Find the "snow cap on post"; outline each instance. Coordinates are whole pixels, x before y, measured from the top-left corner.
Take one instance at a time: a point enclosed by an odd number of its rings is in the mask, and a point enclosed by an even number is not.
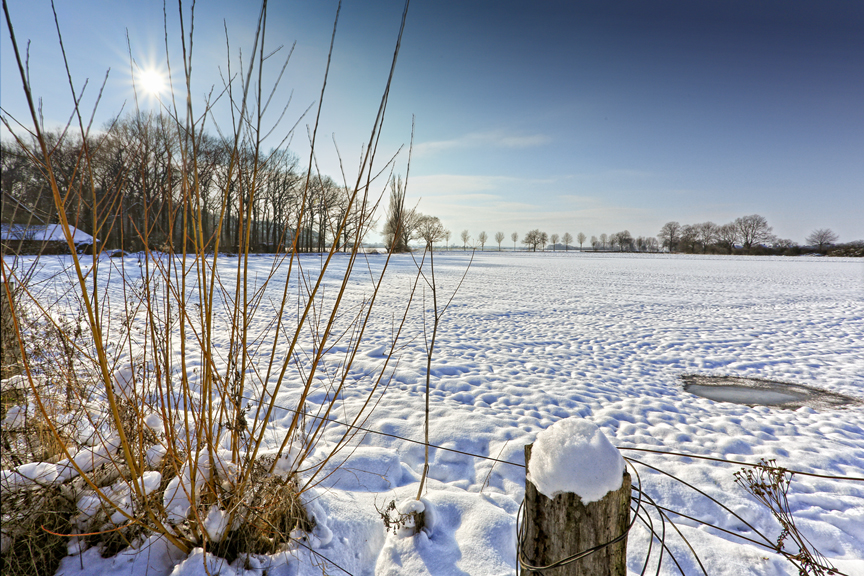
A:
[[[532,448],[527,476],[539,492],[550,498],[562,493],[574,493],[580,497],[583,504],[599,501],[609,492],[621,488],[625,464],[619,452],[593,422],[577,417],[572,417],[557,422],[538,434]]]

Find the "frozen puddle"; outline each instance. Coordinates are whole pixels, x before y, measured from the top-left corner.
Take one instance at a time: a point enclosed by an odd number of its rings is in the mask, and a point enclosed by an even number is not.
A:
[[[801,402],[807,399],[807,395],[784,392],[733,385],[697,385],[685,387],[688,392],[711,400],[753,405],[778,405],[793,402]]]
[[[826,391],[797,384],[749,378],[722,376],[682,375],[684,391],[718,402],[728,402],[753,406],[760,405],[788,409],[797,409],[805,406],[818,409],[835,409],[844,406],[861,403],[858,399]]]

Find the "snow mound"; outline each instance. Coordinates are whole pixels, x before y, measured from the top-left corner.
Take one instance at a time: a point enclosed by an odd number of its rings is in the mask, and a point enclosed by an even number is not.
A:
[[[436,518],[434,508],[428,499],[422,498],[418,500],[414,498],[406,498],[397,503],[396,510],[403,522],[400,527],[396,530],[395,535],[398,538],[406,538],[414,536],[417,533],[415,521],[419,514],[423,513],[423,525],[421,529],[428,537],[432,537],[436,522]]]
[[[528,479],[535,485],[539,492],[550,498],[565,492],[578,494],[584,504],[600,500],[610,491],[620,488],[625,465],[622,456],[595,424],[582,418],[575,417],[561,420],[539,433],[532,449],[528,470]]]
[[[427,515],[434,509],[434,528],[430,533],[424,530],[410,538],[402,538],[389,533],[375,563],[374,576],[448,576],[453,575],[512,576],[516,562],[514,545],[516,534],[515,518],[497,505],[489,497],[449,488],[431,490],[420,502]],[[411,492],[414,486],[400,489],[400,494],[414,502]],[[415,504],[412,511],[420,507]]]

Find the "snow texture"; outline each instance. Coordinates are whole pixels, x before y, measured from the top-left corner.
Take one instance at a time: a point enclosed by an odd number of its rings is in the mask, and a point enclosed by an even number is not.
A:
[[[314,517],[325,527],[309,541],[315,551],[354,575],[511,575],[515,573],[515,526],[525,480],[523,449],[558,421],[575,418],[592,423],[625,455],[669,472],[718,500],[774,540],[781,530],[776,520],[733,480],[740,465],[625,450],[634,447],[751,462],[767,457],[788,468],[839,476],[862,476],[864,465],[864,409],[788,410],[709,400],[683,391],[681,374],[752,377],[807,385],[864,399],[864,261],[856,259],[570,253],[478,254],[459,293],[440,323],[431,370],[430,470],[423,498],[434,508],[436,520],[433,532],[400,539],[386,533],[376,508],[415,497],[423,467],[423,446],[391,436],[364,434],[360,444],[340,453],[342,468],[326,478],[314,498]],[[750,532],[732,514],[675,480],[641,466],[641,486],[661,506],[680,511],[729,532],[672,515],[712,576],[794,576],[798,571],[780,555],[737,538]],[[843,573],[864,575],[864,482],[794,475],[788,502],[802,533]],[[204,574],[205,559],[214,574],[307,575],[342,572],[305,549],[249,560],[250,572],[239,559],[232,567],[198,550],[187,558],[157,539],[104,560],[94,547],[64,559],[59,574],[156,576]],[[366,428],[414,440],[422,439],[426,367],[422,304],[410,311],[404,332],[409,335],[393,352],[398,365]],[[371,384],[368,378],[390,353],[391,319],[400,318],[416,269],[410,256],[394,256],[347,386],[331,414],[355,413]],[[43,257],[35,279],[59,310],[68,286],[68,257]],[[441,296],[456,287],[468,263],[467,255],[456,252],[435,255],[435,274]],[[320,383],[308,396],[310,414],[328,398],[329,369],[337,370],[346,348],[340,343],[324,352]],[[651,538],[638,522],[628,537],[628,576],[641,573]],[[669,526],[667,543],[686,575],[703,573],[686,545]],[[345,311],[369,296],[369,272],[365,262],[351,278]],[[252,341],[271,342],[272,315],[260,312],[249,327]],[[260,285],[274,260],[264,255],[251,258],[247,279]],[[104,266],[122,267],[131,282],[139,281],[138,255],[103,261]],[[277,301],[286,283],[283,268],[262,295],[261,302]],[[334,422],[325,429],[321,450],[336,444],[346,429]],[[106,305],[124,309],[120,283],[107,285]],[[291,421],[290,411],[275,414],[272,437],[281,438]],[[295,407],[300,392],[289,385],[277,397],[278,406]],[[230,329],[214,330],[214,350],[230,350]],[[337,287],[336,277],[348,259],[337,256],[325,290]],[[54,472],[38,466],[11,472],[23,479]],[[189,505],[178,482],[174,492],[181,520]],[[301,255],[304,272],[313,274],[321,259]],[[679,574],[666,553],[659,575]],[[238,267],[223,265],[223,283],[231,283]],[[384,256],[368,256],[369,270],[380,271]],[[656,541],[647,573],[658,573]],[[186,367],[193,374],[200,360],[191,358]],[[191,474],[184,470],[183,486],[192,487]],[[316,344],[311,339],[300,343],[308,353]],[[290,279],[288,293],[297,293],[296,280]],[[119,276],[99,273],[100,283]],[[285,457],[284,471],[292,469],[292,459]],[[83,256],[84,271],[93,263]]]
[[[539,492],[551,499],[561,493],[573,493],[579,496],[584,505],[601,499],[609,492],[621,488],[625,465],[623,457],[600,430],[590,421],[576,417],[561,420],[539,433],[533,445],[527,476]]]

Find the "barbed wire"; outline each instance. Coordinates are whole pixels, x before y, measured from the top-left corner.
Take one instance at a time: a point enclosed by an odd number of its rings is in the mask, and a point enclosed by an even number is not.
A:
[[[705,460],[756,468],[761,464],[686,453],[628,446],[615,446],[620,450],[636,451]],[[388,437],[419,445],[426,446],[425,442],[402,436],[340,421],[335,419],[327,418],[306,413],[306,416],[318,420],[325,420],[326,422],[377,435]],[[480,459],[522,468],[526,468],[525,464],[510,461],[429,443],[428,447]],[[825,479],[848,481],[864,482],[864,477],[831,475],[784,468],[788,473]],[[275,407],[292,412],[298,412],[296,408],[274,404]],[[256,399],[243,396],[245,400],[258,401]]]
[[[349,576],[354,576],[353,574],[329,558],[320,553],[297,538],[291,537],[291,540],[310,551],[313,554],[327,562],[331,564]]]
[[[654,539],[659,542],[660,548],[656,571],[658,575],[662,566],[664,555],[668,555],[682,575],[686,575],[679,561],[666,542],[666,529],[667,523],[671,526],[686,545],[703,574],[707,576],[707,571],[692,545],[669,515],[677,516],[775,552],[788,558],[790,553],[780,549],[755,527],[724,504],[698,488],[671,473],[631,457],[623,457],[637,479],[638,485],[630,488],[637,496],[636,506],[629,505],[634,516],[623,533],[610,541],[586,549],[544,566],[534,566],[524,558],[524,528],[526,511],[523,499],[517,512],[517,571],[527,570],[526,574],[539,573],[570,564],[624,540],[631,531],[637,520],[644,524],[649,533],[648,549],[640,575],[644,576],[652,557]],[[642,482],[635,465],[640,465],[667,476],[698,493],[723,509],[744,525],[762,541],[744,534],[740,534],[676,510],[660,505],[642,489]],[[630,446],[618,446],[619,450],[640,452],[703,460],[755,468],[761,464],[686,453]],[[307,417],[375,435],[401,440],[410,443],[425,446],[425,442],[395,434],[306,413]],[[428,443],[429,447],[478,459],[525,469],[525,464]],[[833,475],[786,469],[791,474],[833,480],[863,482],[863,477]],[[661,526],[659,535],[643,498],[659,517]],[[298,412],[295,408],[274,404],[278,408],[292,412]],[[835,569],[834,574],[843,575]],[[334,564],[339,570],[347,571]]]
[[[732,464],[751,467],[758,467],[761,465],[742,461],[731,460],[714,457],[692,454],[644,448],[624,446],[616,446],[620,450],[626,450],[677,456]],[[846,476],[830,475],[783,468],[789,473],[794,474],[825,479],[843,480],[864,482],[864,477]]]

